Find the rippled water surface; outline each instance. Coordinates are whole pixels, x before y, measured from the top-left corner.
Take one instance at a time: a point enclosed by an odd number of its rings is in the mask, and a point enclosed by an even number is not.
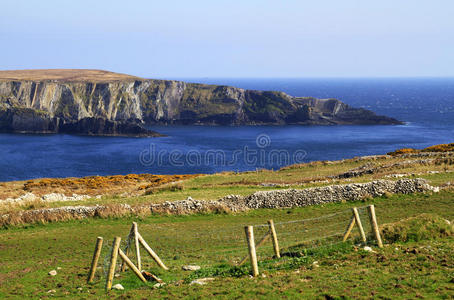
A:
[[[63,135],[30,135],[0,134],[0,181],[13,180],[23,180],[32,178],[141,173],[173,174],[178,173],[207,173],[229,170],[241,171],[259,168],[278,168],[289,163],[317,160],[330,160],[354,157],[359,155],[380,154],[404,147],[426,147],[434,144],[454,142],[454,79],[428,79],[210,79],[185,80],[208,83],[233,85],[244,88],[267,90],[281,90],[295,96],[334,97],[354,106],[368,108],[380,114],[387,115],[408,122],[408,125],[390,126],[269,126],[213,127],[189,126],[155,126],[154,130],[169,135],[162,138],[91,137]]]

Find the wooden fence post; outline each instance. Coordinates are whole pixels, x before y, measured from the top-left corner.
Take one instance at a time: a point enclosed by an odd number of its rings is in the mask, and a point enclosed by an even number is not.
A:
[[[270,232],[272,239],[273,246],[275,254],[276,257],[278,258],[282,257],[280,255],[280,251],[278,241],[276,232],[273,220],[272,219],[267,221],[269,226]]]
[[[363,242],[365,242],[367,241],[366,237],[361,221],[358,211],[356,207],[352,208],[352,209],[355,219],[357,225]]]
[[[259,274],[257,260],[256,252],[255,247],[255,243],[253,230],[253,226],[246,226],[245,228],[245,232],[248,245],[249,254],[251,262],[252,268],[252,273],[254,277],[258,276]]]
[[[137,267],[140,271],[142,270],[141,265],[140,249],[139,245],[138,234],[138,227],[136,222],[133,222],[133,230],[135,246],[136,250],[137,262]]]
[[[97,240],[94,253],[92,260],[91,266],[88,277],[87,282],[90,283],[93,281],[98,263],[102,248],[103,240],[103,238],[101,237],[97,237]]]
[[[350,221],[348,226],[347,227],[346,231],[343,237],[343,242],[345,242],[350,234],[354,226],[356,221],[355,220],[355,215],[353,214],[351,218],[351,221]]]
[[[155,261],[159,266],[165,270],[168,270],[168,267],[166,267],[159,257],[151,248],[146,242],[143,238],[140,233],[137,233],[138,239],[145,249]]]
[[[116,265],[119,247],[120,247],[121,237],[115,237],[113,244],[112,249],[109,268],[106,283],[106,290],[108,291],[112,288],[112,284],[115,272]]]
[[[147,281],[143,275],[142,276],[141,272],[131,261],[124,253],[121,249],[118,249],[118,253],[120,256],[120,257],[128,266],[143,282],[147,282]]]
[[[383,248],[383,245],[379,230],[379,229],[375,213],[375,209],[374,205],[369,205],[368,208],[369,215],[370,217],[370,221],[372,225],[372,229],[377,241],[379,248]]]
[[[255,246],[256,249],[266,242],[270,236],[270,232],[267,232],[262,238]],[[248,254],[237,264],[240,266],[246,262],[249,257],[249,254]]]

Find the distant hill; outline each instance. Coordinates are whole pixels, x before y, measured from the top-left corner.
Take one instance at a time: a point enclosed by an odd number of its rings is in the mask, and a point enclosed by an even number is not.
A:
[[[238,125],[292,124],[309,125],[370,124],[401,124],[401,122],[392,118],[377,115],[371,111],[360,108],[354,108],[336,99],[318,99],[310,97],[293,97],[282,92],[246,90],[234,87],[189,83],[178,81],[145,79],[133,76],[98,70],[34,70],[0,71],[0,131],[7,132],[48,133],[67,133],[97,135],[160,136],[155,132],[145,129],[144,125],[163,124]]]
[[[129,75],[123,74],[100,70],[82,69],[35,69],[33,70],[14,70],[0,71],[0,80],[15,81],[50,81],[73,82],[105,82],[127,80],[136,80],[141,78]]]

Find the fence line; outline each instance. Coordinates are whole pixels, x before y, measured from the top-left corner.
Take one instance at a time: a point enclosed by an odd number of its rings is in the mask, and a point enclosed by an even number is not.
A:
[[[285,254],[293,248],[310,250],[322,247],[340,244],[352,219],[352,209],[345,209],[337,212],[317,217],[285,221],[271,222],[264,224],[250,225],[253,238],[250,242],[255,244],[253,248],[248,247],[244,225],[234,224],[227,224],[220,228],[216,226],[192,227],[186,228],[187,223],[175,223],[166,225],[152,224],[143,225],[140,235],[160,257],[164,263],[174,268],[186,264],[199,264],[203,266],[208,266],[215,262],[224,262],[235,264],[247,255],[251,257],[251,250],[264,263],[274,256],[280,258],[280,250]],[[145,255],[142,257],[137,250],[138,244],[134,243],[130,232],[127,236],[122,236],[119,248],[119,252],[124,262],[115,266],[114,274],[125,270],[125,256],[131,260],[127,264],[137,261],[139,267],[136,269],[141,270],[140,264],[146,268],[156,263],[151,257]],[[369,205],[355,208],[365,232],[374,234],[379,246],[381,246],[381,241],[377,231],[376,220],[370,214],[375,212]],[[112,242],[106,240],[101,250],[101,255],[103,259],[102,268],[106,277],[109,273],[112,250]],[[361,241],[360,231],[350,229],[348,236],[355,241]],[[253,268],[253,274],[258,273]],[[153,230],[144,230],[145,227]]]

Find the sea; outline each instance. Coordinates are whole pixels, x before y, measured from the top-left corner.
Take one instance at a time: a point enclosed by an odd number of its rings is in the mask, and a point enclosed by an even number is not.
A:
[[[0,134],[0,181],[23,180],[48,177],[74,177],[139,173],[167,174],[212,173],[226,171],[248,171],[262,169],[277,169],[290,164],[322,160],[336,160],[368,155],[383,154],[401,148],[422,148],[436,144],[454,142],[454,78],[398,78],[300,79],[292,78],[286,79],[178,78],[184,81],[234,86],[247,89],[283,91],[294,96],[310,96],[320,98],[336,98],[354,107],[361,107],[372,110],[378,114],[392,117],[405,122],[405,125],[341,126],[155,126],[150,128],[168,136],[159,138],[99,137],[58,134],[48,135]]]

